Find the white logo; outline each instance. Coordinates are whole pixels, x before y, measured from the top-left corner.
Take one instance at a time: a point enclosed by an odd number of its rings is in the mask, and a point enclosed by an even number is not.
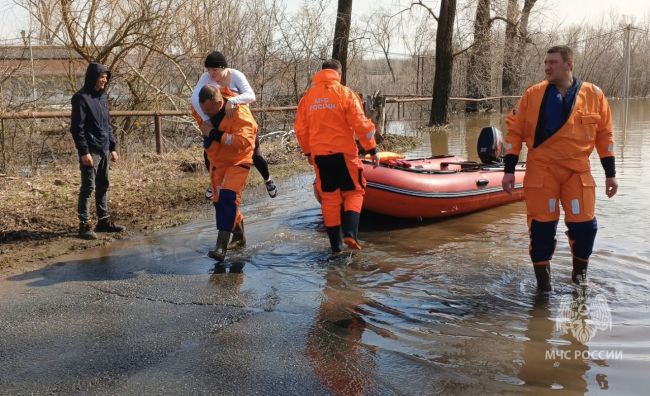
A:
[[[611,330],[612,326],[611,312],[606,299],[603,295],[599,294],[594,298],[587,301],[585,289],[580,288],[577,298],[573,296],[567,295],[563,296],[560,303],[560,307],[555,327],[557,331],[562,331],[566,333],[570,331],[576,340],[585,345],[593,338],[598,330]]]

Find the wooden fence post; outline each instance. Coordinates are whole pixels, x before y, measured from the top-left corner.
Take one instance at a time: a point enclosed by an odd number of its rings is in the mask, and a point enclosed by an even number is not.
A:
[[[162,154],[163,152],[163,144],[161,128],[161,117],[157,114],[155,114],[154,117],[155,138],[156,140],[156,153],[158,154]]]

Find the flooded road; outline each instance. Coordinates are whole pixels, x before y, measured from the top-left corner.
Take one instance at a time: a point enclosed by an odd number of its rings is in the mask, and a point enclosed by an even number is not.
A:
[[[534,293],[535,283],[527,251],[528,241],[524,202],[437,222],[397,221],[364,213],[360,233],[364,251],[338,262],[327,262],[327,241],[308,175],[283,184],[278,199],[270,200],[256,190],[244,198],[248,248],[232,256],[227,267],[216,267],[205,254],[216,238],[212,208],[207,206],[203,217],[188,225],[70,258],[44,269],[0,280],[0,393],[183,394],[467,394],[543,392],[638,394],[650,383],[650,247],[648,235],[649,213],[650,101],[631,101],[627,132],[623,135],[621,103],[613,103],[617,148],[619,194],[611,201],[604,196],[604,173],[596,156],[592,161],[598,189],[597,214],[600,227],[589,270],[590,284],[585,290],[570,286],[571,258],[563,224],[558,231],[558,244],[553,262],[553,292],[548,301],[540,301]],[[475,144],[481,126],[501,124],[501,117],[496,114],[456,119],[449,131],[426,136],[412,156],[450,153],[476,159]]]

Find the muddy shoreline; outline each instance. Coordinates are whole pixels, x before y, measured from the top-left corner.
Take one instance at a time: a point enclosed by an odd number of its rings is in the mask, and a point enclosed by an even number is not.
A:
[[[26,177],[0,175],[0,276],[6,276],[39,268],[68,253],[106,245],[118,240],[149,234],[158,230],[185,224],[198,216],[207,207],[204,194],[208,181],[208,175],[204,168],[202,154],[198,148],[189,148],[161,155],[145,154],[124,159],[112,165],[110,177],[109,210],[115,221],[126,226],[129,231],[121,234],[98,234],[98,240],[85,241],[77,237],[76,203],[79,186],[78,168],[75,163],[59,164],[42,170],[38,176]],[[294,142],[282,145],[278,142],[267,142],[264,146],[265,156],[269,162],[272,175],[279,185],[279,200],[282,196],[281,182],[289,177],[311,169]],[[389,151],[406,151],[415,147],[420,138],[390,135],[380,148]],[[256,188],[263,183],[258,171],[252,170],[246,188]],[[91,204],[91,217],[95,206]]]

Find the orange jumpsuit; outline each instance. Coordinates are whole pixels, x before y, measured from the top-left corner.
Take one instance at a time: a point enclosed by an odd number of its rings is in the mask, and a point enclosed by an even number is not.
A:
[[[223,117],[216,129],[223,133],[219,141],[212,141],[206,150],[210,165],[210,175],[214,200],[217,213],[217,226],[218,230],[231,231],[244,218],[239,209],[241,198],[241,192],[244,188],[249,171],[252,164],[252,158],[256,135],[258,127],[248,106],[236,106],[232,117]],[[232,97],[233,93],[226,88],[219,89],[225,99]]]
[[[376,148],[374,124],[366,118],[358,97],[352,90],[340,84],[340,75],[334,70],[324,69],[315,74],[312,80],[312,86],[299,102],[295,123],[295,132],[303,153],[311,157],[316,175],[316,188],[321,198],[321,204],[325,227],[335,227],[341,225],[341,204],[348,211],[360,213],[362,205],[365,185],[365,179],[362,172],[362,164],[358,157],[358,150],[354,139],[355,133],[366,152]]]
[[[597,225],[595,219],[595,183],[590,171],[590,155],[595,147],[600,158],[614,157],[613,139],[610,108],[603,92],[594,84],[583,82],[576,95],[573,108],[564,125],[546,140],[534,148],[535,136],[538,125],[543,98],[550,83],[543,81],[528,88],[520,100],[517,107],[507,118],[508,133],[505,140],[506,153],[518,156],[525,141],[528,151],[524,189],[529,229],[531,233],[531,258],[534,264],[546,265],[551,258],[554,250],[556,225],[560,215],[559,204],[563,206],[573,256],[586,261],[592,251]]]

